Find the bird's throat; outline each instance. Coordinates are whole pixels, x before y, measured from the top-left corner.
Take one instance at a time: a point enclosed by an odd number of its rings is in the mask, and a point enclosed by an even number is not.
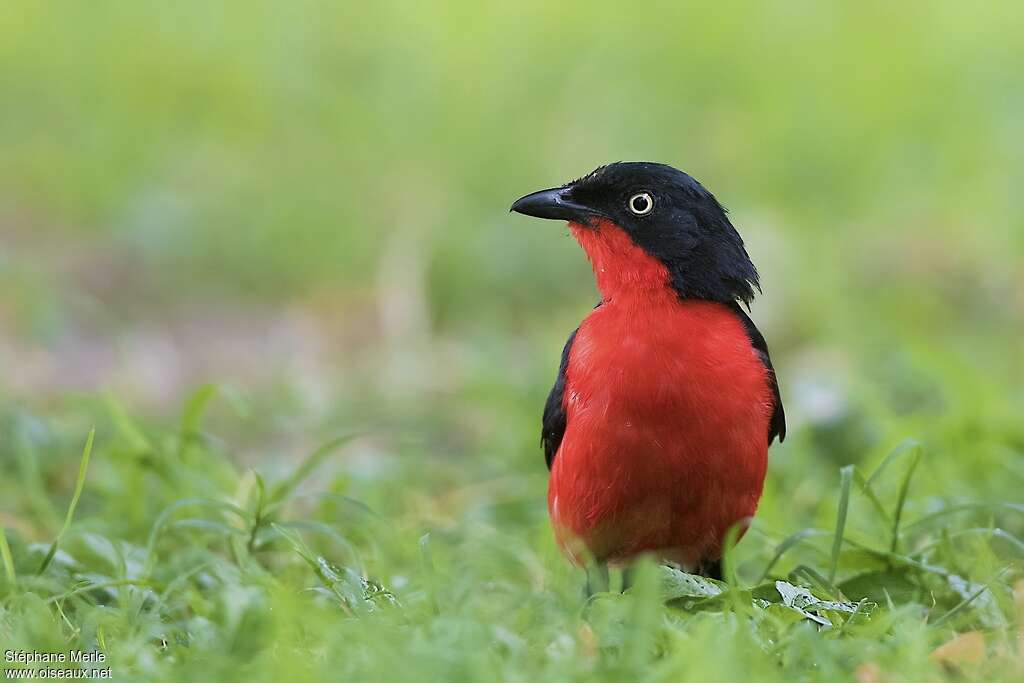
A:
[[[638,246],[621,227],[606,219],[601,219],[590,225],[569,223],[570,230],[586,253],[594,271],[597,286],[604,302],[635,303],[645,305],[653,305],[678,301],[678,296],[671,284],[671,278],[668,270],[662,262]]]

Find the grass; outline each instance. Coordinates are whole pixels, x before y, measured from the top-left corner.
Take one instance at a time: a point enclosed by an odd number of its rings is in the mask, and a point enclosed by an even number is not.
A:
[[[705,680],[755,676],[760,680],[1015,680],[1024,666],[1019,643],[1024,591],[1024,504],[1005,502],[923,500],[914,496],[916,475],[930,466],[931,453],[917,441],[900,444],[869,472],[851,464],[834,473],[836,484],[819,495],[831,502],[832,525],[772,530],[758,523],[726,563],[737,577],[726,585],[644,563],[631,590],[582,599],[583,576],[558,556],[543,518],[542,476],[462,483],[454,488],[429,474],[416,478],[424,463],[399,455],[389,474],[357,480],[344,464],[371,434],[338,436],[271,479],[241,465],[202,424],[214,392],[205,387],[187,402],[179,428],[169,431],[131,421],[120,409],[99,418],[91,469],[92,431],[80,458],[66,517],[50,543],[37,542],[30,510],[57,505],[57,500],[17,502],[0,544],[5,569],[0,594],[0,641],[5,649],[102,650],[118,680],[489,680]],[[75,463],[56,446],[64,442],[56,420],[34,425],[40,477],[58,477]],[[7,493],[33,488],[9,480]],[[418,494],[435,500],[409,505]],[[765,508],[786,505],[769,497]]]

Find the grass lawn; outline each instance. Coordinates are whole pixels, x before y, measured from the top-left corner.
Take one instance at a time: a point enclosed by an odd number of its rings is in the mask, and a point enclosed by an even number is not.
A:
[[[965,476],[972,469],[946,449],[909,440],[863,464],[775,473],[765,496],[764,513],[730,559],[730,582],[719,584],[646,563],[632,589],[582,598],[583,578],[555,550],[543,507],[543,465],[516,474],[490,470],[498,464],[439,458],[424,445],[366,432],[342,435],[275,474],[241,466],[228,442],[205,427],[204,412],[220,399],[209,386],[190,397],[177,424],[139,424],[112,400],[77,407],[67,422],[17,412],[6,417],[16,456],[4,480],[0,638],[6,650],[101,652],[119,680],[740,680],[1019,680],[1024,664],[1020,650],[1024,609],[1024,504],[1016,500],[942,495],[938,482]],[[98,417],[97,437],[75,428],[84,412]],[[978,424],[963,426],[965,444],[980,438]],[[1020,477],[1020,470],[994,473],[999,478]]]

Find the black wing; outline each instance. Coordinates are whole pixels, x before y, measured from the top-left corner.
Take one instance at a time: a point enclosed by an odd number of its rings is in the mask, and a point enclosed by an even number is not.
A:
[[[772,364],[766,342],[764,337],[747,314],[743,310],[737,302],[731,306],[743,323],[752,344],[767,369],[775,401],[773,413],[770,420],[768,438],[769,446],[777,436],[780,442],[784,441],[786,433],[785,415],[775,371]]]
[[[556,380],[549,394],[543,411],[541,440],[548,469],[551,469],[553,461],[564,436],[567,424],[567,418],[563,403],[566,379],[566,370],[572,345],[578,331],[578,327],[569,337],[564,347]]]

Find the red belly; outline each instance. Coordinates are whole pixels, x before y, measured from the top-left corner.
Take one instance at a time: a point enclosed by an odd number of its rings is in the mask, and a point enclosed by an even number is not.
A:
[[[723,539],[729,528],[750,518],[756,511],[766,471],[769,423],[773,399],[765,368],[754,350],[741,321],[723,304],[666,298],[657,300],[607,301],[583,321],[570,352],[564,399],[568,425],[552,468],[548,495],[549,509],[560,544],[574,559],[580,559],[579,542],[596,558],[616,562],[646,551],[686,566],[720,557]]]

